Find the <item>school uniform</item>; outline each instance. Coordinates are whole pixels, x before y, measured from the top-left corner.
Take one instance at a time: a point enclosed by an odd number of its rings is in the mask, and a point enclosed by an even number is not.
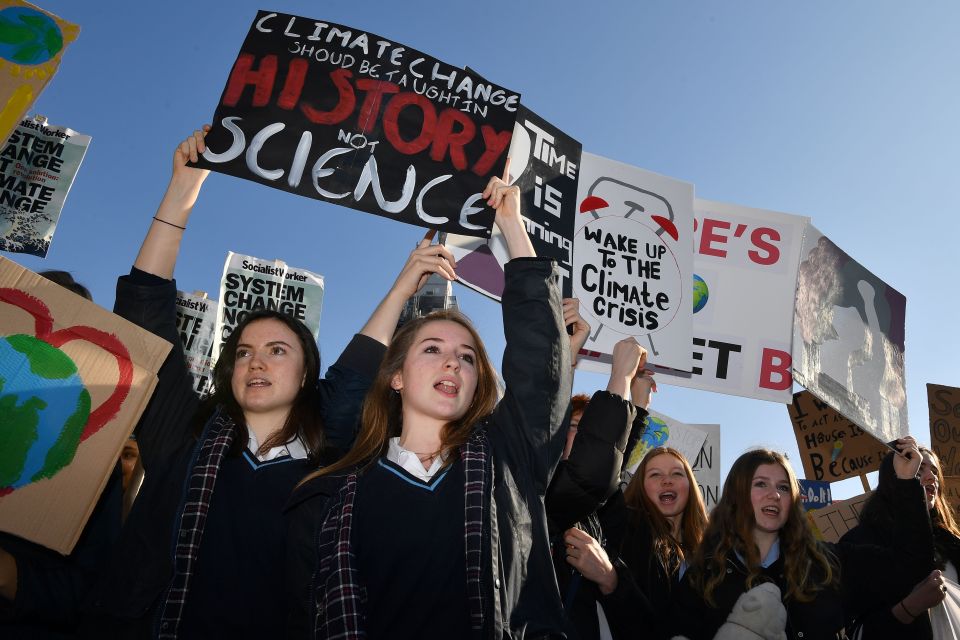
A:
[[[119,279],[115,312],[168,341],[175,347],[158,372],[158,385],[136,431],[146,477],[124,528],[118,548],[96,590],[87,626],[91,637],[170,638],[254,638],[274,636],[284,617],[283,585],[284,545],[283,504],[300,479],[317,466],[308,459],[303,444],[296,439],[257,457],[255,439],[244,447],[232,446],[238,432],[229,415],[219,407],[204,425],[198,438],[192,429],[199,406],[185,362],[175,320],[176,283],[133,268],[131,275]],[[386,348],[374,339],[357,335],[318,385],[326,437],[331,447],[348,448],[353,439],[361,403]]]

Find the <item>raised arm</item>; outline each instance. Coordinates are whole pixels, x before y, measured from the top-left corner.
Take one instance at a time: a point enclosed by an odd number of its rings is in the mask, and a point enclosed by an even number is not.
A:
[[[152,221],[134,265],[137,269],[168,280],[172,278],[182,238],[201,187],[210,171],[188,167],[187,161],[196,161],[199,155],[205,151],[204,137],[210,126],[205,124],[202,130],[197,130],[177,147],[174,154],[172,175],[162,201]]]
[[[363,400],[395,331],[404,305],[423,285],[431,274],[438,274],[448,280],[454,280],[455,259],[446,247],[431,244],[432,230],[420,242],[407,259],[395,281],[372,315],[335,364],[330,369],[321,385],[321,397],[324,405],[321,414],[324,420],[327,442],[343,453],[351,447],[356,436]]]

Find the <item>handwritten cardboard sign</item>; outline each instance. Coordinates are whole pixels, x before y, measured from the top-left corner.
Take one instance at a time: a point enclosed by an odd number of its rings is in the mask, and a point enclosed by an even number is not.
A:
[[[480,197],[491,175],[502,176],[520,95],[409,47],[357,28],[296,16],[260,10],[250,28],[221,97],[200,166],[308,197],[327,201],[403,222],[471,236],[489,236],[495,213]]]
[[[932,384],[927,384],[930,422],[930,429],[932,448],[940,459],[943,475],[948,476],[960,476],[960,389],[954,387]]]
[[[832,482],[858,476],[879,469],[881,461],[890,449],[808,391],[801,391],[793,395],[793,402],[788,408],[800,452],[805,475],[808,479]]]
[[[843,535],[858,524],[862,508],[873,492],[869,492],[847,500],[833,503],[829,506],[807,512],[808,517],[814,526],[816,532],[823,541],[834,543],[838,542]]]

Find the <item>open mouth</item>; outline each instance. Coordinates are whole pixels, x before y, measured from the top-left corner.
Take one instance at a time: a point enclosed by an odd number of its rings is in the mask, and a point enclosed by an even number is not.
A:
[[[450,381],[445,381],[438,382],[438,383],[434,385],[434,388],[446,395],[451,396],[456,396],[460,388],[454,383]]]
[[[927,495],[931,497],[936,497],[937,489],[936,485],[931,483],[931,484],[924,485],[924,489]]]
[[[774,517],[775,518],[779,516],[780,512],[780,508],[776,506],[766,506],[761,509],[762,513],[770,517]]]
[[[249,387],[266,387],[271,385],[271,383],[265,379],[261,378],[254,378],[247,381],[246,385],[249,389]]]
[[[669,491],[665,491],[658,494],[658,499],[661,504],[672,504],[676,502],[677,496],[676,492]]]

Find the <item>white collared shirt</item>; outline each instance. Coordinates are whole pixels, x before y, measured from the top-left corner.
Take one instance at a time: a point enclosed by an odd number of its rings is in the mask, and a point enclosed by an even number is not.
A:
[[[261,462],[270,461],[282,456],[288,455],[294,459],[306,459],[308,456],[306,449],[299,436],[296,436],[285,444],[273,447],[263,454],[258,454],[259,443],[255,435],[252,430],[248,430],[249,435],[247,449]]]
[[[425,482],[429,482],[441,467],[447,457],[446,453],[442,453],[433,460],[429,468],[425,468],[419,459],[416,453],[403,448],[399,443],[400,437],[390,437],[386,458],[401,467],[412,475]]]

